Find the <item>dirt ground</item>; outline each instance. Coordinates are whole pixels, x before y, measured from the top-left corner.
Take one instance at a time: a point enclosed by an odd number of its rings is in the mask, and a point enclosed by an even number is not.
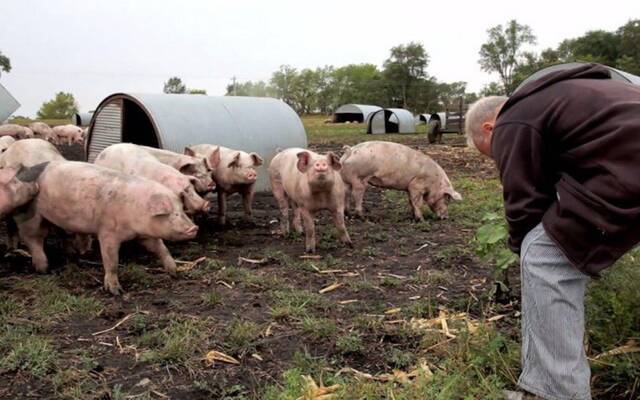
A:
[[[426,223],[411,222],[406,194],[370,187],[365,196],[366,221],[348,218],[348,229],[356,246],[345,249],[335,238],[330,219],[325,215],[318,216],[319,258],[301,258],[305,249],[301,236],[283,238],[272,235],[279,213],[271,194],[257,194],[254,204],[255,221],[243,221],[239,197],[231,197],[228,227],[218,226],[213,215],[198,220],[201,230],[195,241],[168,245],[183,271],[176,280],[161,272],[157,261],[135,244],[126,245],[121,252],[120,280],[127,295],[117,299],[102,290],[102,270],[98,251],[79,258],[64,252],[55,237],[46,242],[55,285],[74,296],[98,300],[98,312],[85,314],[70,312],[44,318],[40,329],[56,350],[55,370],[38,377],[22,371],[0,371],[0,398],[72,397],[75,389],[81,398],[116,398],[116,392],[155,398],[191,399],[242,396],[259,399],[263,387],[276,384],[300,353],[322,360],[335,369],[347,366],[372,373],[387,372],[395,366],[389,359],[389,353],[410,354],[419,346],[415,337],[401,329],[375,325],[376,320],[393,320],[398,308],[404,317],[435,315],[439,306],[465,311],[479,318],[492,281],[490,269],[477,260],[470,243],[474,231],[462,220],[435,221],[429,212]],[[410,139],[407,143],[422,148],[439,162],[454,180],[462,176],[495,179],[493,165],[458,147],[461,141],[457,138],[445,146],[426,146],[424,139]],[[27,257],[0,258],[0,293],[29,305],[37,302],[29,285],[44,278],[35,274]],[[239,360],[239,366],[217,361],[213,366],[203,359],[208,350],[218,350]],[[345,341],[356,326],[362,334],[359,347],[351,352]],[[68,158],[79,158],[81,148],[64,149]],[[339,146],[323,145],[315,150],[340,152]],[[6,322],[17,325],[33,318],[26,315]],[[341,286],[322,295],[318,292],[335,282]],[[177,340],[176,349],[167,348],[168,340]],[[240,261],[242,257],[259,262]]]

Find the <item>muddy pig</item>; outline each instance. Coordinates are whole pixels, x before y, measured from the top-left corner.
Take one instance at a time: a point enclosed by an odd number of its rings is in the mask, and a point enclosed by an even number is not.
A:
[[[177,266],[162,240],[187,240],[196,237],[198,227],[185,215],[180,199],[167,187],[151,180],[127,174],[97,165],[81,162],[55,161],[48,164],[37,180],[40,191],[31,204],[28,211],[18,222],[20,237],[29,249],[35,269],[44,273],[48,268],[48,260],[42,246],[48,232],[47,225],[50,223],[67,231],[88,235],[97,235],[105,271],[104,284],[105,289],[116,295],[122,292],[117,273],[120,246],[122,242],[137,239],[148,250],[157,256],[168,273],[175,275]]]
[[[54,134],[58,141],[58,144],[66,143],[67,145],[76,144],[82,144],[84,141],[82,128],[71,124],[66,125],[62,125],[53,127],[52,130]]]
[[[28,126],[33,132],[36,138],[39,138],[50,142],[56,144],[58,143],[57,137],[51,127],[45,123],[41,122],[33,122]]]
[[[294,210],[293,226],[298,232],[302,232],[301,217],[304,222],[305,240],[305,247],[307,252],[315,252],[316,244],[314,218],[316,212],[322,210],[329,210],[332,214],[335,225],[338,231],[342,242],[351,246],[351,241],[345,226],[344,211],[345,187],[340,175],[341,164],[337,156],[331,152],[321,155],[308,150],[296,148],[291,148],[280,152],[273,158],[268,169],[273,194],[277,201],[281,214],[281,221],[280,234],[289,234],[289,210],[292,206]]]
[[[252,217],[252,205],[257,177],[256,167],[262,166],[263,160],[260,155],[209,144],[199,144],[185,147],[185,154],[205,158],[213,174],[213,178],[216,182],[218,195],[218,222],[223,226],[226,222],[227,197],[234,193],[240,193],[242,197],[245,216],[249,221]]]
[[[341,158],[342,167],[341,174],[347,188],[347,192],[352,194],[356,207],[356,212],[359,216],[363,216],[363,197],[368,184],[379,187],[407,191],[409,195],[410,204],[415,220],[424,221],[421,209],[424,201],[440,219],[448,218],[447,203],[451,200],[462,200],[461,195],[454,190],[444,170],[428,156],[407,146],[395,143],[379,141],[362,142],[354,147],[344,146],[344,154]]]
[[[119,143],[108,147],[101,152],[95,160],[95,164],[114,169],[129,175],[140,176],[158,182],[169,188],[183,202],[185,210],[190,214],[201,212],[207,212],[209,209],[209,202],[200,197],[195,190],[194,185],[196,178],[184,175],[173,168],[160,162],[159,161],[137,145],[129,143]]]
[[[16,139],[25,139],[34,137],[34,132],[30,128],[22,126],[15,124],[5,124],[0,126],[0,136],[10,136]]]
[[[212,165],[210,161],[203,157],[197,157],[191,152],[186,152],[186,154],[181,154],[166,150],[145,146],[138,146],[142,149],[146,151],[162,163],[170,166],[182,173],[182,174],[192,176],[196,178],[195,187],[199,193],[205,193],[214,190],[216,186],[212,176],[212,172],[208,165]]]

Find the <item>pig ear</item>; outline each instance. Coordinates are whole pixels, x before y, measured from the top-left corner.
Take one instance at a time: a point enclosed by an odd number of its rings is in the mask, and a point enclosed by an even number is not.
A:
[[[159,194],[155,194],[151,196],[148,204],[148,208],[152,216],[158,216],[167,215],[173,212],[173,205],[169,197],[165,195]]]
[[[342,165],[339,158],[336,154],[332,152],[328,152],[327,155],[328,160],[333,169],[337,171],[341,171]]]
[[[182,174],[188,175],[194,173],[196,169],[196,164],[193,162],[189,161],[181,164],[178,170]]]
[[[218,146],[209,156],[207,161],[209,166],[210,166],[210,170],[215,168],[219,165],[221,160],[220,153],[220,149]]]
[[[307,170],[309,166],[310,160],[310,153],[305,151],[297,153],[298,162],[297,163],[297,168],[300,172],[305,173]]]
[[[445,196],[448,201],[454,200],[456,201],[460,201],[462,200],[462,196],[457,192],[454,190],[450,188],[450,189],[445,190]]]
[[[185,147],[184,152],[183,150],[184,155],[190,156],[195,158],[196,154],[189,146]]]
[[[241,156],[240,152],[236,152],[232,160],[228,165],[229,168],[236,168],[240,166],[240,156]]]
[[[254,166],[260,166],[263,164],[263,160],[261,156],[254,152],[253,152],[251,153],[250,154],[251,159],[252,158]]]

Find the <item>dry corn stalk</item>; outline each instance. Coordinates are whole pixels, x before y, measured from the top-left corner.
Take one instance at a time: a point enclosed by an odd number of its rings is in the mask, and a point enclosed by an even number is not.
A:
[[[180,272],[184,272],[189,271],[194,268],[194,267],[207,259],[207,257],[203,256],[193,261],[187,262],[182,262],[183,266],[178,267],[177,270]]]
[[[340,389],[341,385],[338,384],[327,387],[322,386],[318,386],[315,381],[311,377],[307,375],[303,375],[302,378],[304,381],[304,386],[305,386],[303,395],[296,400],[329,400],[337,398],[335,392]]]
[[[337,282],[336,282],[320,290],[319,291],[320,294],[323,294],[334,290],[342,286],[342,284]]]
[[[205,360],[209,365],[213,366],[216,360],[217,361],[237,365],[241,364],[238,360],[228,355],[221,352],[214,350],[210,350],[205,356]]]
[[[631,343],[624,345],[602,353],[594,357],[596,360],[601,358],[618,355],[623,354],[627,354],[631,353],[640,352],[640,346],[635,345],[632,341]]]

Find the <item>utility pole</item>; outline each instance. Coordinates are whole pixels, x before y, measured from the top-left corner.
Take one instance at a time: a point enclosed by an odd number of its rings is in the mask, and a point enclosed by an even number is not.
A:
[[[236,77],[234,76],[232,77],[233,91],[233,96],[237,96],[237,90],[236,81]]]

